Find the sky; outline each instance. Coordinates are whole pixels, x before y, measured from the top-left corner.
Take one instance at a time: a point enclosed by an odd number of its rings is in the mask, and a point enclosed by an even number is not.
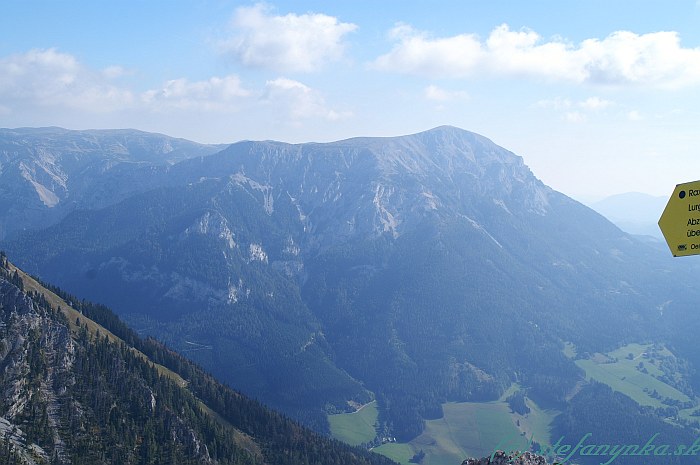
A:
[[[71,129],[132,128],[208,143],[230,143],[242,140],[278,140],[288,142],[324,142],[359,136],[396,136],[423,131],[441,125],[451,125],[481,134],[522,157],[537,177],[553,188],[584,202],[629,191],[667,197],[677,183],[700,179],[700,1],[565,0],[547,1],[464,0],[451,2],[405,1],[280,1],[263,3],[222,0],[180,0],[64,1],[4,0],[0,8],[0,128],[59,126]]]

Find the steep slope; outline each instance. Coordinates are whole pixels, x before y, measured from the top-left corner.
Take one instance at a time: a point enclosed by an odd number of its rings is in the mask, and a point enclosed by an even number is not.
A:
[[[3,394],[0,413],[0,430],[3,434],[0,459],[3,463],[54,464],[158,464],[162,463],[235,464],[349,463],[362,464],[389,464],[388,460],[317,436],[275,413],[219,384],[191,363],[152,340],[142,340],[124,325],[107,309],[84,301],[72,308],[70,303],[44,287],[10,264],[4,254],[0,254],[0,390]]]
[[[106,130],[72,131],[59,128],[21,128],[17,129],[0,129],[0,239],[27,228],[44,227],[57,221],[76,208],[93,208],[113,203],[148,186],[148,178],[153,172],[184,159],[211,154],[224,147],[199,144],[185,140],[131,130]]]
[[[405,439],[420,433],[423,418],[439,417],[443,401],[493,399],[515,380],[550,402],[563,402],[583,374],[563,353],[564,342],[574,343],[580,353],[610,350],[630,341],[675,341],[689,358],[693,342],[676,336],[689,320],[697,293],[691,286],[692,262],[679,262],[627,235],[595,212],[540,183],[519,157],[479,135],[447,126],[418,134],[392,138],[361,138],[325,144],[287,144],[275,142],[241,142],[211,156],[189,159],[152,174],[152,189],[104,208],[75,212],[48,230],[27,232],[4,245],[29,270],[70,290],[111,305],[134,326],[155,335],[212,370],[217,376],[323,430],[325,412],[341,411],[375,397],[379,400],[381,428]]]

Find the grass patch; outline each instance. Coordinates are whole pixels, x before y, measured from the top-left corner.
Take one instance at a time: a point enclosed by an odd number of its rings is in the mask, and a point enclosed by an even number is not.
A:
[[[415,452],[411,445],[407,443],[387,443],[372,449],[372,451],[385,456],[403,465],[408,465]]]
[[[662,376],[663,372],[644,355],[650,349],[652,345],[630,344],[607,354],[596,354],[588,360],[578,360],[574,363],[586,371],[586,379],[592,379],[606,384],[615,390],[627,395],[641,405],[656,407],[665,407],[660,399],[652,397],[651,394],[655,389],[662,398],[666,397],[683,402],[687,402],[691,400],[688,396],[655,377]],[[641,362],[648,373],[641,372],[638,367]],[[662,353],[670,356],[672,354],[665,349]]]
[[[376,437],[376,424],[378,416],[376,400],[363,406],[355,412],[343,414],[328,415],[328,419],[330,424],[331,435],[335,438],[354,446],[371,441]]]
[[[552,410],[542,410],[531,398],[526,401],[532,411],[526,415],[513,414],[504,399],[519,387],[514,384],[498,401],[481,403],[469,402],[443,404],[444,417],[440,419],[427,421],[424,432],[408,444],[391,444],[391,450],[408,451],[397,446],[410,446],[411,455],[421,450],[425,451],[424,465],[453,465],[461,462],[467,457],[483,457],[490,456],[496,448],[508,450],[525,450],[528,446],[530,438],[544,445],[551,443],[550,425],[553,419],[559,412]],[[408,462],[397,460],[396,456],[390,456],[401,463]]]
[[[530,408],[530,412],[524,416],[517,413],[510,413],[511,417],[515,424],[517,429],[520,433],[524,433],[524,437],[528,441],[532,440],[542,445],[551,445],[551,425],[554,419],[560,412],[553,409],[545,409],[537,405],[532,399],[526,398],[526,405]]]
[[[511,418],[510,410],[505,402],[494,402],[490,403],[449,403],[443,405],[444,418],[426,422],[425,432],[411,443],[416,447],[423,448],[431,459],[430,464],[460,463],[466,457],[480,457],[489,456],[496,447],[505,448],[521,448],[526,447],[526,442],[520,434]]]
[[[452,465],[461,463],[467,457],[483,457],[490,456],[496,448],[507,450],[524,450],[528,447],[530,438],[543,445],[551,444],[550,426],[558,411],[541,409],[532,399],[525,399],[531,410],[527,415],[520,415],[511,411],[505,399],[521,387],[514,383],[497,401],[479,403],[475,402],[447,403],[442,405],[444,416],[439,419],[426,421],[425,429],[423,433],[408,443],[386,443],[371,450],[381,454],[399,463],[407,465],[414,454],[422,450],[425,454],[422,465]],[[361,430],[376,421],[376,403],[370,403],[365,408],[368,419],[363,420],[363,411],[351,414],[330,415],[329,419],[333,436],[351,444],[358,444],[367,440],[369,434],[362,435]]]

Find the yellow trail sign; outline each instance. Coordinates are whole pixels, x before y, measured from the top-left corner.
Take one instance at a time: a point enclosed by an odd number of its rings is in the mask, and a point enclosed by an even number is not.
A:
[[[700,181],[696,181],[677,185],[662,214],[658,223],[661,230],[671,251],[674,256],[683,256],[700,254]]]

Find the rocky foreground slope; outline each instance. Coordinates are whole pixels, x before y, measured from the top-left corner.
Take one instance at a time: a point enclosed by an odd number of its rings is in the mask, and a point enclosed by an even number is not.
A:
[[[549,465],[545,457],[530,452],[518,453],[511,453],[509,454],[502,451],[498,451],[491,456],[478,459],[474,458],[470,458],[463,461],[461,465]]]
[[[152,340],[143,340],[123,325],[108,309],[64,295],[60,297],[19,270],[0,253],[0,445],[0,464],[95,464],[160,464],[306,464],[310,463],[372,465],[391,464],[388,459],[319,436],[274,412],[218,383],[196,366]]]

